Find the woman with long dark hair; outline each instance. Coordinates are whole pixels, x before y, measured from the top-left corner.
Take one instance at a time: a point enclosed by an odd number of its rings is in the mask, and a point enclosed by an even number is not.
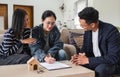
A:
[[[14,12],[12,19],[12,24],[11,28],[6,31],[4,35],[4,39],[0,47],[0,65],[16,64],[21,64],[26,63],[29,58],[31,57],[30,52],[30,50],[28,44],[31,44],[35,42],[35,39],[31,38],[29,38],[30,36],[30,28],[28,26],[29,21],[28,16],[26,12],[27,11],[25,11],[21,9],[16,9]]]

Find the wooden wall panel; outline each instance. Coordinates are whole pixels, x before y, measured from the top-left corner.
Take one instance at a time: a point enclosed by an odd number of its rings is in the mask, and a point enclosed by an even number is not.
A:
[[[34,18],[33,15],[34,15],[33,12],[34,8],[33,10],[33,6],[29,6],[19,5],[14,5],[14,10],[18,8],[24,9],[28,14],[29,20],[30,21],[29,24],[31,28],[32,28],[34,24],[33,19]]]
[[[4,29],[8,29],[8,8],[7,4],[0,4],[0,16],[3,16],[4,18],[4,26],[3,24],[4,28]]]

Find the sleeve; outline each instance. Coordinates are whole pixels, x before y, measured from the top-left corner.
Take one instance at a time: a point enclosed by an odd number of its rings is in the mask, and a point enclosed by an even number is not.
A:
[[[39,27],[37,25],[36,27],[32,29],[32,37],[36,39],[37,40],[36,43],[35,43],[31,45],[30,44],[31,53],[33,56],[41,62],[43,62],[46,55],[44,51],[43,49],[42,51],[42,44],[40,40],[39,33]]]
[[[39,44],[37,43],[30,45],[31,52],[32,56],[34,56],[38,61],[43,62],[44,62],[44,59],[46,55],[44,52],[45,51],[41,49]]]
[[[89,57],[89,65],[93,67],[97,67],[96,66],[103,63],[108,64],[114,64],[118,63],[118,62],[120,58],[119,59],[120,53],[120,45],[119,40],[120,42],[120,34],[116,28],[111,28],[113,29],[109,31],[107,35],[106,41],[107,43],[106,42],[107,46],[107,50],[106,53],[107,51],[106,55],[99,57]]]
[[[54,39],[53,43],[54,41],[53,45],[54,46],[50,48],[48,52],[49,53],[50,53],[52,57],[56,57],[55,56],[61,48],[62,50],[63,48],[63,43],[60,39],[60,33],[58,29],[56,29],[56,31],[52,34],[54,34],[54,38],[52,39]]]
[[[4,39],[2,43],[2,48],[4,56],[8,56],[13,54],[17,52],[18,48],[21,46],[21,42],[19,41],[15,41],[13,31],[12,30],[8,30],[4,35]]]
[[[30,36],[30,30],[31,32],[30,28],[25,28],[23,34],[23,39],[29,38]]]
[[[87,48],[86,45],[86,35],[87,35],[85,30],[84,37],[83,36],[84,40],[83,38],[83,44],[81,49],[80,49],[79,53],[81,53],[87,50],[85,49]]]

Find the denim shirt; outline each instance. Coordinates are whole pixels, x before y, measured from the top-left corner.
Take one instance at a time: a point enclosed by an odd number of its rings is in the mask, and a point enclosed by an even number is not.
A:
[[[48,38],[50,40],[48,40],[50,48],[47,52],[48,53],[45,53],[44,48],[46,44],[46,42],[44,39],[45,34],[44,36],[43,26],[41,23],[40,25],[33,28],[32,31],[32,37],[36,39],[37,40],[36,43],[35,43],[31,45],[30,46],[32,56],[33,56],[41,62],[43,62],[46,55],[49,53],[51,54],[51,56],[55,58],[55,57],[60,49],[63,49],[63,42],[61,42],[60,37],[60,33],[57,27],[55,25],[54,27],[50,32]]]

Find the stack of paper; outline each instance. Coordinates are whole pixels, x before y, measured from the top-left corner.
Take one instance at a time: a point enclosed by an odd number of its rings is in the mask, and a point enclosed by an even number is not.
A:
[[[39,64],[41,65],[47,69],[50,70],[54,70],[59,69],[72,67],[70,66],[69,66],[63,63],[57,62],[52,63],[54,64],[49,64],[45,62]]]

